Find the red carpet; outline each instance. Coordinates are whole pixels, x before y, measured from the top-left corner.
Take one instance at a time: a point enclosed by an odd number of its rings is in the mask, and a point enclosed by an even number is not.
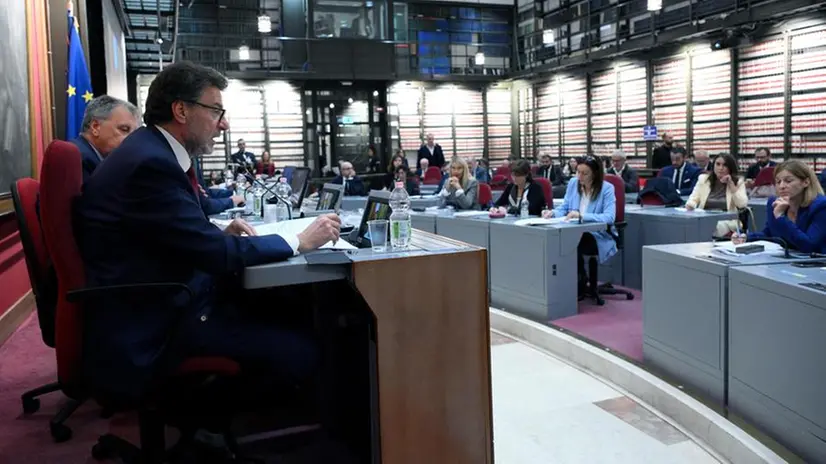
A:
[[[624,296],[605,296],[605,306],[598,306],[591,300],[585,300],[579,303],[579,314],[553,321],[551,325],[563,328],[580,336],[616,351],[627,357],[640,362],[643,362],[643,325],[642,296],[639,291],[631,290],[635,297],[632,301],[626,300]]]

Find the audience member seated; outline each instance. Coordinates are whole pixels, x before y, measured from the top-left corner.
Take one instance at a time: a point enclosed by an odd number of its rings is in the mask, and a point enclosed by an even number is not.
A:
[[[560,186],[564,184],[565,179],[561,167],[553,164],[552,159],[549,155],[543,154],[540,158],[540,165],[536,175],[537,177],[541,177],[546,179],[550,182],[552,186]]]
[[[694,151],[694,164],[703,172],[713,172],[714,166],[710,159],[707,151],[702,149]]]
[[[244,139],[239,139],[237,143],[238,150],[236,153],[232,154],[230,158],[232,162],[237,164],[239,172],[253,172],[256,166],[256,162],[254,154],[246,150],[246,143]]]
[[[393,156],[390,163],[387,168],[387,172],[384,177],[383,184],[384,188],[391,190],[393,189],[394,185],[393,185],[397,177],[397,173],[396,168],[400,166],[407,167],[404,162],[404,157],[397,154]]]
[[[488,168],[488,164],[486,160],[482,159],[474,159],[472,163],[472,167],[471,171],[478,182],[490,183],[492,176],[490,171]]]
[[[261,160],[256,165],[256,171],[255,171],[257,175],[265,175],[269,177],[273,177],[275,173],[275,164],[271,161],[271,157],[268,151],[262,151]]]
[[[404,186],[409,196],[410,195],[420,195],[420,192],[418,183],[408,176],[409,168],[403,165],[400,165],[395,168],[395,182],[401,182]],[[393,185],[389,188],[392,190],[396,187]]]
[[[785,241],[789,247],[805,253],[826,253],[826,198],[814,172],[807,164],[798,160],[788,160],[781,163],[775,167],[774,175],[777,196],[769,198],[767,202],[767,219],[764,229],[760,232],[752,232],[747,235],[739,234],[732,235],[732,241],[739,244],[747,240],[752,241],[767,238],[779,238]]]
[[[445,180],[439,194],[442,199],[443,206],[451,206],[457,210],[468,210],[479,209],[476,201],[478,190],[478,182],[470,175],[469,168],[465,160],[459,157],[453,157],[448,165],[449,169],[449,177]]]
[[[512,165],[511,174],[511,181],[497,200],[494,205],[491,211],[496,211],[505,212],[509,214],[520,214],[523,202],[527,202],[529,214],[533,216],[540,216],[548,201],[545,197],[542,187],[537,183],[533,181],[530,162],[526,160],[519,160]],[[552,199],[550,201],[552,205]]]
[[[340,162],[340,174],[330,182],[334,184],[344,185],[344,196],[367,196],[367,191],[363,182],[356,174],[352,163],[346,161]]]
[[[89,178],[103,160],[131,133],[137,129],[140,115],[136,107],[132,104],[107,95],[103,95],[90,101],[85,110],[80,134],[70,142],[79,148],[81,154],[84,182]]]
[[[570,157],[565,164],[562,169],[564,177],[566,182],[572,178],[576,176],[578,163],[579,163],[577,157]]]
[[[543,217],[565,217],[571,220],[579,220],[583,222],[603,222],[609,225],[615,223],[616,209],[616,201],[614,188],[611,183],[604,181],[604,172],[602,162],[594,157],[589,156],[580,160],[577,169],[577,176],[569,182],[563,204],[553,210],[543,212]],[[617,252],[616,243],[613,237],[607,231],[589,232],[583,233],[577,249],[578,259],[578,293],[581,298],[585,296],[588,290],[588,273],[596,272],[596,269],[589,269],[586,274],[584,256],[597,256],[600,264],[604,263]]]
[[[681,147],[676,147],[671,154],[671,165],[660,170],[659,176],[671,179],[680,195],[685,196],[690,195],[696,183],[701,170],[685,161],[685,150]]]
[[[689,210],[699,209],[718,210],[736,212],[740,209],[748,206],[748,198],[745,187],[745,180],[739,176],[736,158],[729,154],[720,154],[714,159],[714,172],[700,174],[697,182],[685,207]],[[739,225],[739,219],[733,220],[722,220],[717,223],[715,237],[725,237],[740,230]]]
[[[428,160],[428,165],[441,168],[446,164],[442,148],[439,144],[436,144],[432,133],[428,133],[424,144],[420,148],[417,155],[417,163],[421,168],[421,162],[424,158]]]
[[[635,193],[639,191],[639,178],[636,170],[627,165],[627,158],[625,154],[622,150],[616,150],[612,153],[611,160],[611,167],[607,169],[606,174],[610,174],[618,176],[623,180],[625,192],[628,193]]]
[[[233,181],[225,182],[221,173],[217,171],[211,171],[209,185],[207,189],[207,193],[210,198],[228,198],[233,196]]]
[[[420,167],[417,169],[416,174],[420,179],[422,181],[424,180],[426,172],[429,167],[429,160],[426,158],[422,158],[420,161],[419,159]]]
[[[450,171],[451,167],[449,162],[441,167],[441,172],[440,170],[441,177],[436,190],[438,192],[442,190],[446,181],[450,178]]]
[[[242,291],[233,278],[247,266],[277,261],[311,250],[339,237],[340,220],[334,215],[321,216],[297,236],[256,236],[256,230],[242,220],[235,220],[222,231],[204,216],[190,158],[213,152],[214,139],[229,128],[223,111],[222,92],[227,86],[226,78],[214,70],[184,61],[169,65],[153,79],[146,101],[143,126],[124,141],[88,181],[76,205],[74,218],[79,251],[82,257],[89,287],[112,286],[142,282],[178,282],[186,284],[194,294],[191,301],[182,294],[171,295],[165,302],[152,301],[111,293],[89,302],[84,309],[86,340],[94,340],[94,348],[84,351],[84,370],[91,384],[123,399],[141,394],[159,368],[173,367],[183,359],[196,356],[215,356],[235,359],[245,371],[263,384],[294,385],[311,377],[318,363],[318,348],[307,338],[291,330],[250,320],[250,308],[234,306]],[[155,359],[174,329],[175,337],[164,350],[169,357],[161,367]]]
[[[370,145],[367,149],[367,153],[366,153],[368,161],[367,171],[371,173],[378,173],[382,172],[381,159],[377,154],[374,146]]]
[[[755,162],[748,167],[746,174],[746,186],[749,190],[754,187],[755,181],[761,169],[768,167],[772,167],[777,166],[775,162],[771,160],[771,151],[767,148],[758,148],[755,152]]]

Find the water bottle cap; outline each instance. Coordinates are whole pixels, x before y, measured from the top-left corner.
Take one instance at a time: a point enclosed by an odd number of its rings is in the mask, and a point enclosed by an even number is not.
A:
[[[288,182],[286,181],[288,180],[284,177],[281,177],[279,180],[279,182],[284,183]]]
[[[395,188],[404,188],[404,184],[401,182],[395,182]]]

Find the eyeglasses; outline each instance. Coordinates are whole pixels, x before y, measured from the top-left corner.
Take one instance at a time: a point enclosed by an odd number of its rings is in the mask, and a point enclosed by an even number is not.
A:
[[[218,115],[218,120],[219,122],[223,120],[226,113],[226,109],[219,107],[214,106],[205,104],[197,101],[191,100],[184,100],[188,103],[192,104],[211,110],[213,113]]]

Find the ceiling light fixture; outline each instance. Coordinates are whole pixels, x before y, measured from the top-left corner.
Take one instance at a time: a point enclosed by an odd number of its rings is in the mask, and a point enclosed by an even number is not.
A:
[[[651,12],[658,11],[662,9],[662,0],[648,0],[647,5],[647,10]]]
[[[542,36],[542,40],[544,45],[550,45],[554,43],[555,41],[555,35],[553,30],[551,29],[546,29],[548,30],[544,30]]]
[[[485,64],[485,56],[483,52],[479,52],[475,54],[475,56],[474,60],[475,64],[481,66]]]
[[[270,33],[272,30],[272,24],[270,16],[265,14],[258,16],[257,22],[259,33]]]
[[[238,50],[239,52],[239,59],[242,60],[249,60],[250,58],[250,52],[249,47],[245,45],[241,45]]]

